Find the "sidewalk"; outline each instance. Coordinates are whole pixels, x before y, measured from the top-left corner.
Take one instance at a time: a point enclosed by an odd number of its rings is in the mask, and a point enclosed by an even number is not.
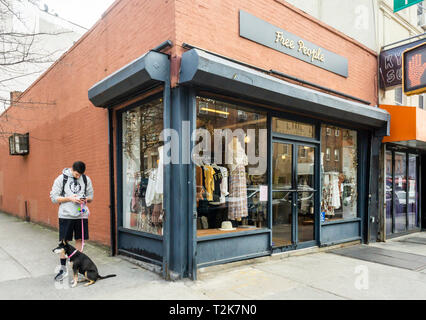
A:
[[[110,257],[108,251],[90,244],[85,244],[85,252],[97,265],[101,275],[115,273],[118,277],[102,280],[91,286],[85,287],[80,283],[75,289],[65,284],[61,285],[53,280],[59,259],[51,250],[58,244],[58,232],[0,213],[0,299],[164,299],[181,300],[192,299],[196,300],[205,299],[350,299],[426,299],[426,269],[415,271],[324,252],[290,257],[282,259],[271,259],[260,263],[243,265],[212,272],[203,273],[198,281],[184,280],[169,282],[165,281],[158,275],[118,257]],[[426,244],[393,240],[386,243],[378,243],[370,246],[426,256]],[[426,233],[418,233],[411,236],[426,238]]]

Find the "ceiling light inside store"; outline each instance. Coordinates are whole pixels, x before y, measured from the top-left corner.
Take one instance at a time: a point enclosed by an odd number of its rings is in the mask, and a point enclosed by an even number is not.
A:
[[[200,110],[212,112],[222,114],[229,115],[229,112],[222,111],[208,108],[203,107],[201,108],[200,109]]]

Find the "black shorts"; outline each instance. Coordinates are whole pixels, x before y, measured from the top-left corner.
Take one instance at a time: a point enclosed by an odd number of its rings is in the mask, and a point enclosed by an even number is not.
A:
[[[65,240],[68,241],[73,241],[73,235],[75,240],[79,240],[82,239],[82,224],[81,219],[65,219],[59,218],[59,241]],[[83,219],[84,236],[84,240],[88,240],[89,238],[88,223],[88,219]]]

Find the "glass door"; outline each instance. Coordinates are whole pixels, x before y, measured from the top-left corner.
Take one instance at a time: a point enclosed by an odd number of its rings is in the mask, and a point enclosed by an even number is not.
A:
[[[409,153],[389,150],[386,153],[386,234],[389,235],[414,230],[419,228],[418,189],[418,155]]]
[[[315,183],[315,169],[316,147],[299,143],[292,143],[273,141],[272,160],[272,235],[273,247],[289,247],[315,240],[315,200],[316,196]]]
[[[297,236],[298,242],[306,242],[315,240],[315,186],[315,151],[315,147],[303,145],[297,145],[296,187],[297,193]]]

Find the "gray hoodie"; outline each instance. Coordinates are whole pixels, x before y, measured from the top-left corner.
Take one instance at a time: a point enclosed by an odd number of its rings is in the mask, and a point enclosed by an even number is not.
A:
[[[62,174],[58,176],[55,180],[50,193],[50,198],[53,203],[58,203],[57,198],[61,196],[63,181],[64,180],[63,175],[64,174],[68,176],[68,180],[67,181],[64,189],[65,197],[71,196],[75,194],[81,197],[84,193],[84,181],[82,176],[79,177],[79,179],[75,179],[70,168],[65,168]],[[80,207],[80,205],[73,202],[62,202],[59,206],[58,214],[59,218],[72,219],[81,219],[81,214],[78,210]],[[87,180],[86,197],[89,197],[93,199],[93,188],[91,180],[87,175]],[[87,218],[88,214],[87,210],[83,215],[83,218]]]

